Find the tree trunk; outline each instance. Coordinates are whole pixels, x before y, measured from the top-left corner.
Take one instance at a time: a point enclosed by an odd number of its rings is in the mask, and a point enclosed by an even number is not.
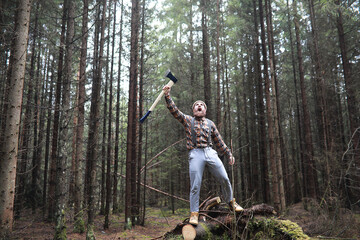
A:
[[[83,138],[84,133],[85,117],[85,109],[84,107],[86,99],[86,92],[85,88],[86,80],[87,47],[88,31],[88,0],[83,0],[83,7],[82,14],[83,12],[82,23],[82,35],[80,55],[79,78],[78,86],[77,105],[78,114],[77,118],[76,135],[75,157],[74,180],[74,204],[75,220],[82,219],[82,214],[80,214],[81,206],[81,177],[80,170],[83,160],[83,147],[84,143]]]
[[[315,192],[315,181],[313,173],[312,175],[313,168],[313,164],[314,160],[313,159],[314,155],[313,153],[310,117],[307,101],[304,72],[302,53],[300,39],[300,31],[297,13],[294,13],[294,18],[296,38],[299,69],[300,86],[302,103],[303,117],[302,122],[303,120],[305,135],[305,149],[306,151],[304,155],[304,162],[303,166],[304,168],[303,185],[305,188],[305,193],[307,197],[312,197]],[[296,10],[296,6],[294,4],[294,11]]]
[[[246,142],[245,149],[245,154],[243,168],[244,177],[245,195],[245,199],[249,199],[252,194],[250,191],[253,189],[251,179],[251,165],[250,160],[251,158],[249,140],[249,134],[248,119],[249,119],[248,115],[247,94],[247,82],[245,74],[244,62],[241,62],[241,68],[243,73],[243,79],[242,77],[243,85],[243,113],[244,117],[245,139],[245,144]]]
[[[263,74],[264,74],[265,87],[266,107],[268,127],[268,134],[270,153],[270,166],[273,177],[271,179],[272,183],[273,197],[273,201],[276,209],[281,209],[280,199],[280,195],[278,185],[278,181],[277,177],[276,156],[275,151],[276,151],[275,147],[274,126],[271,102],[270,89],[270,84],[268,70],[268,64],[267,59],[268,59],[266,46],[265,33],[263,6],[262,0],[259,0],[259,13],[261,29],[261,40],[263,60],[264,70]]]
[[[17,163],[18,146],[18,142],[20,122],[22,102],[22,97],[24,81],[27,50],[27,44],[30,18],[31,0],[22,0],[18,1],[17,10],[15,21],[14,40],[11,55],[11,71],[9,75],[9,84],[7,87],[5,98],[9,100],[4,115],[4,129],[2,129],[0,139],[0,152],[1,156],[0,167],[1,171],[0,178],[0,202],[2,203],[0,209],[0,238],[5,238],[11,233],[13,225],[13,213],[14,203],[15,183]]]
[[[314,91],[315,102],[316,120],[319,134],[320,138],[320,143],[321,153],[324,154],[325,159],[327,162],[328,146],[329,142],[328,139],[329,135],[328,130],[328,118],[327,103],[325,93],[325,85],[324,72],[321,63],[321,55],[319,51],[318,33],[315,12],[314,4],[313,0],[309,0],[309,5],[310,19],[312,39],[312,61],[315,68],[315,72]],[[315,161],[310,164],[313,170],[309,173],[311,178],[308,184],[307,193],[308,197],[315,198],[318,196],[318,186],[316,168]]]
[[[118,171],[119,155],[119,146],[120,124],[120,105],[121,83],[121,76],[122,54],[122,39],[123,17],[123,0],[121,2],[121,10],[120,15],[121,13],[120,22],[120,35],[119,58],[118,69],[117,88],[116,109],[115,135],[115,140],[114,161],[114,166],[113,187],[113,213],[117,213],[119,208],[118,199],[117,201],[118,192],[117,190],[118,186],[118,180],[117,175]]]
[[[145,52],[145,26],[146,28],[145,21],[145,0],[143,0],[142,3],[141,16],[141,38],[140,57],[140,61],[139,66],[140,64],[139,85],[139,116],[143,116],[143,91],[145,66],[144,59],[145,55],[144,50]],[[138,129],[139,133],[138,134],[138,140],[137,171],[137,183],[138,181],[137,190],[137,200],[139,207],[144,206],[144,208],[140,210],[144,213],[138,216],[145,216],[145,187],[144,192],[143,204],[141,204],[141,189],[140,184],[141,180],[141,176],[140,172],[141,172],[142,157],[143,129],[143,125],[139,123]],[[144,226],[145,222],[145,218],[144,217],[139,220],[140,225]]]
[[[230,85],[229,81],[228,72],[227,53],[226,48],[226,44],[224,41],[224,52],[225,72],[224,70],[225,76],[224,80],[225,82],[226,88],[226,92],[224,90],[224,95],[226,94],[226,100],[224,103],[225,108],[227,112],[227,125],[225,121],[224,129],[227,129],[228,134],[226,135],[225,136],[226,142],[230,143],[230,142],[232,139],[232,134],[231,115],[231,105],[230,92],[229,85]]]
[[[26,190],[26,184],[28,175],[27,172],[27,163],[30,162],[29,156],[30,150],[30,145],[32,137],[31,130],[32,123],[34,116],[34,110],[32,104],[34,97],[34,84],[36,63],[36,59],[37,51],[41,51],[35,48],[38,41],[37,37],[38,29],[38,13],[39,4],[37,3],[35,14],[34,28],[32,32],[32,37],[31,52],[30,65],[29,78],[27,81],[27,91],[25,108],[24,115],[22,123],[23,124],[21,138],[21,157],[19,163],[19,169],[18,173],[22,173],[17,175],[17,186],[15,198],[15,208],[14,210],[16,215],[19,215],[24,203],[29,200],[29,196],[25,194]]]
[[[66,52],[65,57],[64,75],[62,83],[63,85],[62,91],[61,116],[58,147],[59,151],[59,155],[57,157],[56,170],[56,216],[55,239],[63,239],[64,234],[66,234],[65,217],[66,202],[68,192],[67,169],[68,162],[71,155],[69,151],[71,146],[71,137],[70,130],[72,117],[71,116],[70,96],[72,76],[73,78],[72,69],[73,43],[75,23],[74,15],[75,5],[73,1],[64,0],[64,16],[67,21],[66,42],[65,48]]]
[[[108,64],[106,64],[106,69],[105,84],[104,91],[103,104],[103,120],[102,125],[103,123],[102,129],[101,160],[101,174],[100,195],[100,215],[105,215],[105,211],[106,191],[106,161],[107,163],[106,149],[107,145],[106,140],[107,128],[106,130],[107,124],[107,116],[108,106],[107,108],[108,100],[108,86],[109,82],[108,75]],[[107,55],[108,57],[109,52],[109,41],[107,41]],[[108,62],[108,58],[107,56],[106,59],[106,63]]]
[[[235,162],[236,167],[235,168],[238,181],[240,181],[240,184],[236,185],[234,190],[232,191],[236,191],[240,195],[240,199],[243,200],[245,199],[245,188],[244,169],[244,160],[243,153],[242,148],[243,150],[242,143],[243,143],[242,138],[242,134],[241,115],[242,117],[241,110],[241,105],[240,84],[240,80],[239,78],[236,82],[236,102],[237,122],[237,136],[239,149],[238,160],[239,161]]]
[[[67,0],[64,0],[63,13],[61,26],[61,30],[59,51],[57,71],[56,91],[55,95],[54,118],[53,131],[52,140],[51,155],[50,178],[49,186],[48,203],[48,218],[53,221],[56,207],[55,203],[56,197],[56,191],[57,171],[57,167],[60,162],[58,152],[58,147],[60,123],[61,105],[61,99],[63,80],[63,61],[64,55],[65,37],[67,6]]]
[[[212,198],[200,205],[199,218],[199,224],[195,226],[188,223],[189,219],[185,219],[183,222],[178,224],[175,228],[164,234],[163,239],[171,239],[181,234],[183,238],[187,240],[200,239],[214,239],[223,238],[230,239],[231,237],[234,239],[253,239],[258,232],[267,239],[275,237],[278,239],[282,239],[286,236],[293,230],[297,229],[298,237],[293,235],[294,239],[310,239],[303,233],[301,228],[297,226],[290,227],[286,230],[280,230],[282,225],[280,220],[276,219],[274,216],[276,213],[273,207],[263,204],[255,205],[246,209],[239,213],[232,212],[222,204],[221,205],[218,198]],[[271,225],[273,229],[269,229],[269,233],[267,233],[267,226],[260,227],[262,222],[268,222],[273,221]]]
[[[108,130],[108,138],[107,142],[108,146],[107,153],[107,161],[106,184],[106,197],[105,216],[105,220],[104,227],[106,230],[109,226],[109,221],[110,207],[112,198],[111,179],[111,163],[113,162],[112,153],[112,117],[113,113],[112,109],[113,103],[112,105],[113,99],[113,78],[114,68],[115,46],[115,33],[116,27],[115,29],[116,23],[116,7],[117,3],[115,0],[114,6],[114,10],[112,34],[111,58],[110,77],[109,101]],[[110,7],[109,9],[109,17],[110,15]],[[110,35],[109,33],[109,37],[110,39]]]
[[[271,11],[271,0],[265,0],[265,6],[267,29],[268,38],[269,54],[269,58],[271,78],[271,85],[273,97],[272,98],[272,117],[274,120],[274,134],[273,132],[275,151],[275,164],[276,170],[273,174],[273,178],[277,178],[276,183],[278,184],[274,184],[273,188],[278,188],[279,199],[280,201],[274,205],[279,208],[276,210],[285,210],[286,204],[285,200],[285,196],[283,176],[283,171],[281,145],[281,139],[279,117],[279,106],[277,86],[275,58],[273,40],[272,20]]]
[[[46,59],[46,63],[44,68],[44,72],[45,74],[44,79],[42,83],[41,92],[40,106],[41,106],[40,110],[39,131],[38,142],[39,142],[37,155],[39,159],[40,160],[46,161],[45,158],[41,158],[42,155],[43,157],[44,144],[46,147],[46,140],[44,141],[44,137],[46,138],[46,130],[45,128],[47,119],[46,118],[46,110],[47,105],[46,100],[48,96],[49,87],[48,83],[50,82],[50,65],[51,55],[49,50],[48,49],[45,59]],[[46,194],[44,198],[44,189],[46,188],[43,183],[43,189],[40,188],[42,182],[41,177],[41,175],[39,175],[37,181],[38,189],[41,191],[37,194],[39,195],[37,201],[39,201],[41,204],[42,209],[45,209],[45,202],[46,201],[42,202],[40,201],[46,199]],[[44,176],[47,169],[45,170],[45,162],[44,164],[44,170],[43,168]],[[46,169],[49,166],[47,165],[46,165]],[[39,172],[40,170],[40,166],[39,167]],[[42,163],[39,161],[40,164]],[[39,61],[40,63],[40,58]],[[45,154],[46,156],[46,151]]]
[[[347,108],[349,116],[350,128],[350,136],[354,136],[351,140],[352,144],[353,156],[354,162],[352,163],[356,166],[360,166],[360,139],[359,120],[358,102],[356,96],[355,91],[356,87],[354,79],[352,74],[350,62],[348,57],[345,34],[344,30],[342,12],[339,0],[336,0],[336,4],[338,5],[337,12],[337,25],[341,55],[345,85],[347,100]],[[349,180],[346,185],[347,191],[349,194],[349,201],[353,203],[357,202],[360,197],[359,191],[355,190],[356,189],[355,184],[351,184]],[[353,179],[353,183],[360,183],[360,177],[357,172],[347,173],[351,175],[346,177]]]
[[[38,98],[39,100],[40,70],[40,47],[38,51],[35,49],[42,44],[40,42],[37,38],[38,24],[38,16],[39,4],[37,1],[36,5],[35,20],[33,38],[33,44],[32,59],[33,69],[29,70],[33,73],[29,80],[35,83],[33,94],[33,99],[29,100],[28,98],[28,103],[30,106],[30,102],[33,102],[32,111],[34,111],[32,116],[33,118],[29,121],[33,121],[33,135],[30,134],[29,136],[33,136],[33,145],[32,149],[33,153],[31,163],[32,161],[31,169],[32,167],[31,176],[31,187],[29,196],[22,197],[24,200],[27,199],[31,206],[34,213],[36,208],[37,203],[36,199],[38,196],[39,191],[35,189],[38,187],[37,182],[40,168],[39,165],[40,161],[40,157],[38,154],[38,139],[39,109],[39,105]],[[37,65],[35,68],[35,61],[37,61]],[[28,153],[31,152],[27,148]],[[36,67],[36,73],[34,72]],[[38,46],[36,46],[38,42]]]
[[[256,5],[256,0],[253,1],[254,11],[254,32],[256,33],[254,37],[255,39],[255,66],[256,72],[255,76],[256,82],[256,101],[258,121],[259,143],[259,148],[260,170],[261,178],[260,182],[263,202],[267,203],[270,199],[270,187],[268,179],[269,179],[269,174],[267,153],[266,140],[267,139],[265,118],[264,91],[263,80],[261,76],[261,70],[260,47],[258,29],[258,15]]]
[[[54,75],[52,72],[50,79],[49,85],[49,93],[47,105],[48,111],[47,110],[46,130],[45,151],[44,169],[43,186],[43,202],[44,204],[43,213],[44,219],[48,213],[47,193],[48,179],[49,166],[50,148],[51,126],[52,114],[53,96],[54,82],[55,84]],[[55,60],[53,59],[48,71],[53,68],[55,64]]]
[[[136,206],[136,162],[136,126],[138,122],[136,118],[137,106],[137,88],[138,66],[138,48],[139,26],[139,1],[135,0],[132,0],[131,25],[131,39],[130,62],[129,96],[128,109],[127,143],[126,162],[126,181],[125,204],[125,223],[127,228],[130,228],[131,226],[136,224],[138,212],[138,206]]]
[[[206,9],[207,5],[205,2],[205,0],[201,0],[201,7],[202,17],[201,21],[202,31],[202,36],[203,58],[203,64],[204,86],[204,102],[206,103],[207,107],[207,118],[212,119],[213,112],[211,100],[211,85],[210,64],[210,52],[208,35],[207,20],[207,11]]]
[[[316,76],[317,94],[318,95],[317,99],[317,103],[316,105],[320,107],[320,113],[316,114],[317,118],[322,120],[318,120],[321,135],[323,136],[323,150],[325,150],[327,145],[326,138],[326,116],[324,95],[324,82],[321,71],[320,61],[319,57],[320,57],[318,46],[317,34],[313,1],[309,0],[310,16],[311,27],[312,33],[312,39],[314,50],[314,56]],[[311,157],[307,160],[311,161],[309,163],[307,175],[308,175],[308,180],[306,184],[306,196],[313,198],[316,198],[318,194],[317,185],[317,178],[315,162],[314,158]],[[305,144],[307,140],[308,141],[310,136],[305,136]],[[310,149],[306,149],[308,153]],[[308,148],[311,146],[306,146]]]
[[[303,191],[302,184],[300,184],[301,180],[299,173],[301,168],[300,168],[298,163],[302,163],[304,159],[303,140],[303,133],[302,135],[300,108],[298,93],[296,67],[295,53],[292,29],[291,18],[291,10],[289,4],[289,0],[287,0],[288,29],[290,38],[291,54],[292,65],[294,85],[294,90],[296,106],[296,133],[294,138],[298,140],[298,144],[294,143],[293,159],[294,177],[295,178],[293,184],[296,189],[301,189],[301,191],[292,191],[292,186],[289,191],[291,202],[295,203],[300,201],[303,195]],[[295,8],[296,0],[293,3]]]
[[[195,79],[196,74],[195,57],[194,42],[194,38],[193,15],[192,5],[194,1],[190,0],[190,6],[189,21],[189,25],[188,27],[190,32],[189,35],[189,49],[190,59],[189,63],[190,79],[190,84],[191,88],[190,90],[191,102],[193,102],[195,101],[194,97],[195,93]]]
[[[100,32],[100,42],[95,41],[95,52],[97,48],[99,52],[95,54],[94,78],[92,87],[91,102],[89,123],[89,127],[87,151],[86,157],[87,161],[87,167],[86,172],[87,176],[84,181],[87,181],[86,195],[87,199],[87,210],[88,217],[86,239],[94,239],[93,230],[94,226],[95,210],[95,202],[96,174],[96,163],[98,159],[98,153],[97,153],[99,133],[99,121],[100,99],[102,76],[103,57],[105,36],[104,38],[106,9],[107,7],[106,1],[102,1],[102,7],[100,12],[100,5],[99,3],[97,11],[97,16],[100,17],[100,13],[101,12],[101,19],[97,24],[95,34],[95,39],[98,39],[97,33],[98,35]]]
[[[216,35],[216,83],[217,88],[216,91],[216,116],[215,121],[216,119],[216,124],[219,125],[221,120],[221,104],[220,106],[221,100],[220,102],[221,97],[221,93],[220,82],[221,73],[220,56],[220,43],[219,45],[220,39],[220,13],[221,15],[220,8],[220,4],[221,6],[220,0],[217,0],[217,16]]]
[[[39,124],[40,112],[40,106],[41,92],[40,87],[42,84],[42,78],[40,75],[41,65],[40,50],[37,55],[37,72],[35,78],[35,84],[34,99],[33,99],[35,107],[34,114],[33,123],[34,121],[33,136],[34,136],[33,145],[32,167],[31,186],[29,200],[32,208],[32,212],[35,213],[40,197],[40,189],[38,184],[39,180],[40,167],[41,161],[41,151],[40,145],[41,141],[40,137],[42,132],[37,129],[43,126]]]

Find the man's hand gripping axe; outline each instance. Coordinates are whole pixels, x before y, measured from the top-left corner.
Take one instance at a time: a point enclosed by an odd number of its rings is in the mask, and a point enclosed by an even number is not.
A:
[[[162,91],[158,96],[150,108],[147,112],[140,120],[140,121],[142,124],[154,109],[163,96],[164,95],[164,91]],[[177,81],[177,79],[172,74],[170,70],[167,70],[164,76],[170,79],[170,80],[167,85],[170,87],[172,87]]]

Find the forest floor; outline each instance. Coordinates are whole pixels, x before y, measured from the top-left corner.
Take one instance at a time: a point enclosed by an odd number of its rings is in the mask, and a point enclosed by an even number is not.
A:
[[[289,207],[286,213],[282,218],[290,220],[299,224],[303,229],[305,233],[312,237],[311,239],[360,239],[360,213],[356,214],[344,209],[339,210],[336,215],[331,216],[313,206],[306,205],[308,210],[304,210],[304,203],[299,203]],[[188,215],[188,209],[179,209],[173,214],[169,209],[148,208],[146,214],[145,226],[136,226],[129,230],[124,231],[124,214],[112,215],[110,219],[110,229],[103,230],[104,216],[98,216],[95,221],[95,232],[97,240],[152,239],[162,236],[184,220]],[[52,239],[54,235],[54,226],[52,223],[44,222],[41,213],[37,214],[32,214],[30,210],[22,214],[21,218],[15,221],[12,239],[31,240],[40,239],[38,240]],[[80,234],[74,233],[72,222],[67,227],[67,238],[70,240],[81,240],[86,238],[84,234]]]

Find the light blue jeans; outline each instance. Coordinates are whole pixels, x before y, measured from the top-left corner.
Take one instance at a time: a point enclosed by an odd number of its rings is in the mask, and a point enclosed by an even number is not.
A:
[[[199,199],[202,179],[203,173],[205,166],[208,166],[211,173],[221,185],[221,189],[224,201],[228,203],[233,199],[233,192],[231,184],[224,166],[222,162],[219,158],[217,152],[213,149],[209,147],[205,148],[199,148],[193,149],[189,151],[189,164],[190,186],[190,212],[199,212]]]

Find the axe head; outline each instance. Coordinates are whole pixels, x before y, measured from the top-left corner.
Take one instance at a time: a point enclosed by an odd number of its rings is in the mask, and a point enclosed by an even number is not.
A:
[[[170,70],[167,70],[164,76],[168,78],[174,82],[175,84],[177,81],[176,77],[172,74]]]

